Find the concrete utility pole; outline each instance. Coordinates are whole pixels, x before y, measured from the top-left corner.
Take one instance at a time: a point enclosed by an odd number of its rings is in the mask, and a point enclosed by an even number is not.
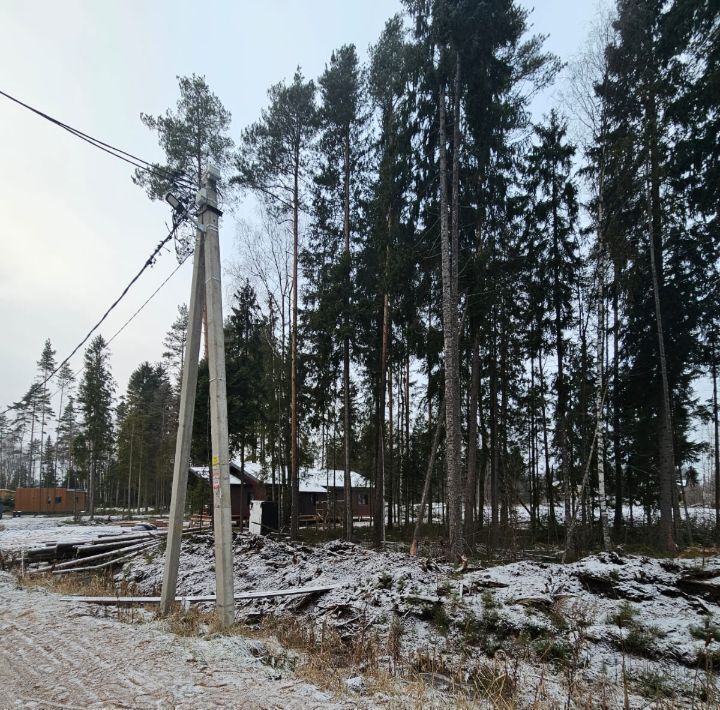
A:
[[[201,219],[206,229],[205,238],[206,273],[205,292],[207,301],[209,357],[212,455],[211,477],[213,491],[216,585],[216,608],[221,626],[231,626],[234,620],[233,564],[231,518],[231,496],[229,472],[229,452],[224,341],[222,306],[221,274],[218,221],[221,213],[217,207],[216,184],[220,174],[215,170],[209,169],[206,173],[205,188],[200,194],[201,204]]]
[[[189,314],[188,333],[184,362],[168,536],[161,599],[161,614],[169,613],[175,599],[191,444],[201,335],[204,309],[208,315],[212,450],[210,480],[213,489],[216,572],[216,605],[221,626],[230,626],[234,620],[234,603],[227,411],[218,221],[221,214],[217,207],[216,187],[219,174],[216,169],[209,167],[204,176],[204,187],[198,194],[196,199],[200,221],[196,239]]]

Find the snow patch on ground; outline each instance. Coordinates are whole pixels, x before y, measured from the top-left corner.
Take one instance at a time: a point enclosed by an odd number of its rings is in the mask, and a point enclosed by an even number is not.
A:
[[[645,707],[649,692],[672,698],[678,707],[700,693],[717,692],[717,680],[705,668],[720,658],[720,563],[719,559],[672,561],[605,552],[568,565],[527,561],[459,573],[449,566],[395,552],[380,552],[340,541],[311,546],[241,534],[234,538],[235,593],[341,583],[342,587],[312,597],[267,599],[238,603],[238,618],[252,623],[268,616],[294,615],[311,624],[333,626],[348,641],[361,634],[377,633],[382,649],[393,628],[399,634],[403,657],[419,671],[429,669],[474,683],[492,668],[495,673],[512,673],[520,706],[542,696],[560,702],[568,692],[605,693],[611,706],[623,706],[623,667],[632,707]],[[198,536],[183,541],[178,584],[179,595],[214,594],[213,538]],[[142,594],[159,593],[164,562],[161,554],[150,560],[128,562],[121,577],[136,584]]]

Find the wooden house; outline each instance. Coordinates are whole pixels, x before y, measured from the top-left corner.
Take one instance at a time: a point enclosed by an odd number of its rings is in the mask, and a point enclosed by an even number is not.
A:
[[[300,517],[306,521],[314,519],[321,513],[322,517],[326,517],[333,510],[336,517],[341,518],[344,510],[344,471],[317,469],[301,466],[299,478]],[[250,501],[255,500],[272,500],[272,481],[268,468],[257,462],[246,461],[242,466],[239,460],[233,460],[230,465],[232,521],[237,524],[249,520]],[[372,514],[370,482],[357,472],[351,472],[353,515],[355,519],[369,518]],[[212,511],[212,500],[209,490],[209,475],[207,467],[190,467],[190,473],[208,483],[207,506]]]
[[[233,460],[230,464],[231,512],[233,524],[240,524],[240,521],[247,521],[249,517],[250,504],[252,500],[266,500],[267,486],[245,468],[245,472],[241,474],[241,465]],[[191,475],[208,483],[209,491],[209,469],[205,467],[197,467],[191,466],[189,470]],[[208,495],[209,512],[212,513],[212,496]]]
[[[316,510],[319,502],[324,501],[322,508],[328,511],[332,511],[334,506],[335,515],[338,519],[342,519],[344,515],[345,498],[344,481],[344,471],[340,470],[307,468],[303,466],[300,471],[300,489],[302,494],[303,488],[315,490],[322,490],[324,494],[314,501]],[[363,475],[351,470],[351,489],[353,518],[357,519],[371,518],[372,512],[371,503],[372,503],[370,483]]]

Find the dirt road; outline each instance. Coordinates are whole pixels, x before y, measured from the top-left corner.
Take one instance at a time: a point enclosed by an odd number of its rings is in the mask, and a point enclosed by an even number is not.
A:
[[[287,671],[278,672],[262,664],[250,652],[251,641],[236,637],[220,637],[208,640],[178,637],[162,631],[156,623],[133,625],[94,615],[93,607],[60,602],[57,595],[38,588],[18,588],[12,575],[0,572],[0,708],[74,708],[190,709],[221,708],[313,708],[358,707],[356,702],[338,703],[331,696],[300,680]]]

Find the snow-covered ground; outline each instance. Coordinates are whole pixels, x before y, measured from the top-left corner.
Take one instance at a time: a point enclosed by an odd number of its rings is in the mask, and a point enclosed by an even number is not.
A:
[[[110,524],[78,524],[73,522],[73,517],[26,516],[15,518],[4,516],[0,523],[0,551],[15,551],[43,547],[48,543],[53,544],[60,542],[66,543],[87,542],[101,534],[115,535],[128,532],[128,528]]]
[[[235,636],[204,638],[183,638],[166,632],[159,621],[137,624],[122,623],[111,616],[98,616],[91,606],[59,602],[59,596],[43,589],[18,587],[12,575],[0,572],[0,709],[59,708],[105,710],[124,708],[138,709],[195,710],[214,708],[331,708],[373,707],[372,701],[341,701],[298,678],[289,671],[270,668],[258,659],[258,642]]]
[[[720,557],[662,560],[619,553],[601,553],[567,565],[529,561],[461,571],[441,561],[335,541],[315,546],[242,534],[235,534],[235,591],[239,592],[339,584],[339,588],[314,596],[265,599],[238,603],[238,619],[254,625],[264,619],[296,620],[307,628],[331,628],[350,645],[373,638],[379,666],[441,677],[454,693],[474,698],[492,695],[499,684],[509,707],[559,707],[593,698],[606,707],[622,707],[626,692],[630,706],[639,708],[658,698],[672,707],[685,707],[702,700],[706,707],[720,707],[717,671],[720,667]],[[35,591],[13,590],[5,577],[0,598],[0,656],[16,645],[33,662],[24,642],[7,641],[7,627],[29,637],[40,634],[11,615],[24,605],[41,608],[31,622],[51,626],[69,610],[67,634],[77,640],[80,627],[105,635],[107,619],[97,626],[77,616],[100,613],[74,606],[60,607],[55,597]],[[100,534],[128,531],[113,525],[76,525],[71,519],[28,517],[1,521],[0,550],[16,550],[55,541],[88,540]],[[183,540],[178,590],[179,595],[206,595],[215,591],[212,535],[204,533]],[[129,561],[115,580],[133,583],[141,594],[158,594],[162,577],[162,552]],[[143,644],[163,630],[152,621],[137,637]],[[46,642],[36,636],[43,649],[62,644],[54,637]],[[207,641],[177,639],[179,646]],[[176,707],[216,707],[180,702]],[[74,663],[72,650],[69,659],[60,658],[56,664]],[[165,648],[174,647],[173,637],[165,637]],[[1,615],[9,603],[11,617]]]
[[[343,586],[314,598],[278,598],[239,604],[238,617],[252,623],[271,616],[299,619],[318,628],[333,627],[349,642],[377,633],[381,663],[390,663],[389,638],[399,639],[403,664],[417,671],[437,671],[471,693],[507,677],[514,707],[527,707],[541,697],[540,707],[562,706],[570,695],[576,702],[602,694],[607,700],[606,707],[622,707],[625,691],[632,707],[647,707],[649,699],[660,697],[680,708],[708,695],[717,699],[717,681],[712,670],[720,658],[720,557],[679,562],[605,552],[568,565],[524,562],[462,572],[427,559],[412,558],[403,553],[379,552],[339,541],[312,546],[241,535],[235,541],[235,592],[337,583]],[[214,593],[213,554],[210,536],[183,542],[178,594],[210,594]],[[136,583],[142,593],[156,593],[160,586],[163,559],[159,557],[128,563],[121,578]]]

